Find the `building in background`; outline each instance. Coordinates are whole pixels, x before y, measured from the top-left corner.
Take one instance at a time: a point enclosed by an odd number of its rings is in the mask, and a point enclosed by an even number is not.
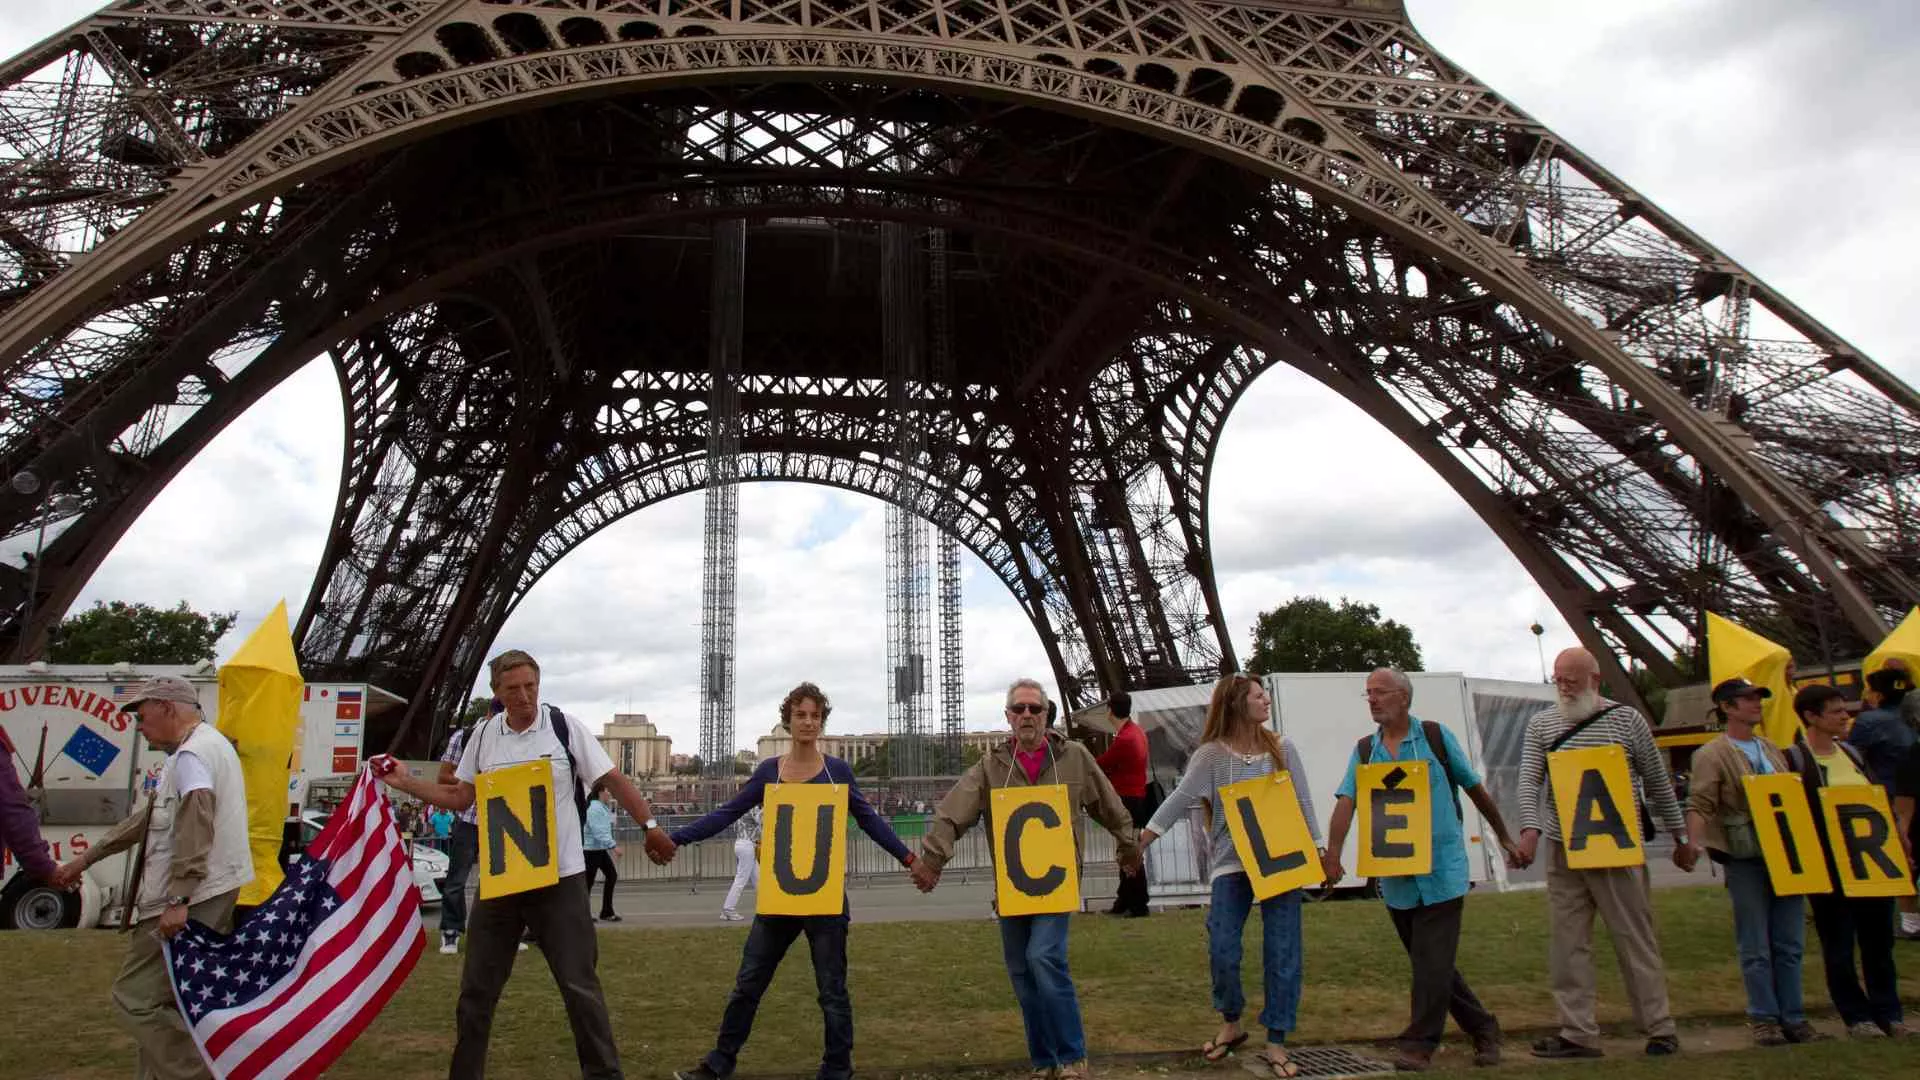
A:
[[[860,734],[824,734],[818,742],[822,752],[843,759],[856,766],[875,754],[883,752],[889,736],[886,732]],[[792,741],[789,733],[776,723],[769,733],[760,737],[757,742],[758,759],[762,759],[786,753]],[[962,748],[983,754],[1008,736],[1005,730],[995,731],[969,731],[962,734]]]
[[[618,713],[605,725],[599,740],[617,769],[631,778],[668,775],[677,756],[671,752],[671,737],[661,734],[645,714]]]

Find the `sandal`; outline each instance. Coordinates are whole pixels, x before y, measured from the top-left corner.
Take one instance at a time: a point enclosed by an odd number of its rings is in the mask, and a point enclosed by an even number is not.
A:
[[[1293,1080],[1300,1075],[1300,1066],[1291,1060],[1284,1048],[1270,1044],[1267,1048],[1257,1055],[1258,1059],[1267,1066],[1275,1080]]]
[[[1223,1043],[1210,1040],[1205,1043],[1202,1048],[1202,1056],[1208,1063],[1217,1063],[1230,1056],[1234,1050],[1247,1041],[1249,1033],[1243,1032],[1238,1036]]]

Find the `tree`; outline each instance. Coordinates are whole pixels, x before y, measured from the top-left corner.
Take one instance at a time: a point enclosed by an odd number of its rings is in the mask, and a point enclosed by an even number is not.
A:
[[[1421,669],[1421,655],[1410,628],[1389,619],[1383,621],[1377,606],[1341,598],[1337,607],[1320,597],[1301,596],[1259,616],[1253,630],[1253,650],[1247,666],[1256,674],[1291,672],[1360,672],[1386,666],[1412,671]]]
[[[237,622],[237,612],[204,614],[190,609],[184,600],[171,610],[124,602],[96,603],[92,608],[62,620],[51,632],[46,656],[50,662],[69,664],[107,664],[125,662],[140,664],[190,664],[213,658],[217,641]]]
[[[467,704],[461,711],[458,723],[458,727],[466,727],[487,716],[489,707],[492,699],[487,696],[477,696],[470,699]]]

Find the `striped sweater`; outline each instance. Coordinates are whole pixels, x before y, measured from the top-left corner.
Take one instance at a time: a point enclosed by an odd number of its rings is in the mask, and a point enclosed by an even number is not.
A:
[[[1673,836],[1685,834],[1685,820],[1667,766],[1653,738],[1650,724],[1635,710],[1602,698],[1600,709],[1612,711],[1561,745],[1559,751],[1614,745],[1624,746],[1639,797],[1650,802],[1654,817]],[[1519,786],[1522,829],[1539,829],[1545,837],[1557,841],[1562,838],[1559,813],[1546,767],[1548,747],[1577,721],[1569,721],[1556,704],[1530,718],[1521,756]]]
[[[1195,749],[1175,790],[1168,795],[1147,826],[1157,835],[1165,835],[1180,822],[1198,800],[1209,800],[1213,808],[1209,841],[1210,881],[1230,873],[1245,873],[1228,830],[1227,817],[1222,811],[1221,789],[1241,781],[1271,774],[1274,770],[1269,756],[1262,752],[1249,760],[1228,748],[1224,742],[1207,742]],[[1305,768],[1291,739],[1281,739],[1286,771],[1291,774],[1298,800],[1316,846],[1322,839],[1308,784]]]

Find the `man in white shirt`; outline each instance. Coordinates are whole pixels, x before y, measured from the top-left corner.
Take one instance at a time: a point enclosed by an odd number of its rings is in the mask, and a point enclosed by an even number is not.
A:
[[[492,769],[546,758],[553,770],[558,884],[476,901],[470,913],[457,1016],[457,1035],[449,1075],[452,1080],[480,1080],[486,1073],[486,1056],[494,1010],[511,971],[523,929],[536,935],[560,991],[575,1039],[576,1050],[585,1080],[608,1080],[622,1076],[604,996],[597,975],[597,942],[587,894],[579,801],[573,796],[603,782],[636,821],[645,823],[647,854],[660,864],[672,859],[673,844],[655,822],[647,801],[628,778],[616,771],[597,739],[579,722],[539,703],[539,664],[527,653],[511,649],[489,662],[491,688],[506,710],[474,726],[450,785],[427,780],[390,768],[383,777],[389,785],[434,805],[462,812],[474,804],[476,777]]]

